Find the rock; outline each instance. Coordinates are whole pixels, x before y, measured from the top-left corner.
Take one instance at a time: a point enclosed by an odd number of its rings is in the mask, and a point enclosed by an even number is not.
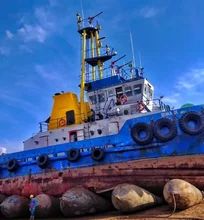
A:
[[[172,179],[166,183],[163,190],[163,194],[166,202],[172,207],[174,207],[176,204],[176,209],[180,209],[181,210],[186,209],[201,202],[203,198],[202,192],[194,186],[191,184],[183,180],[179,179]]]
[[[60,207],[63,214],[63,215],[68,217],[88,214],[92,214],[98,212],[106,211],[106,210],[110,209],[111,205],[110,203],[103,198],[96,194],[84,188],[80,187],[76,187],[71,189],[64,193],[61,199],[60,200]]]
[[[46,218],[44,217],[57,216],[60,212],[60,210],[59,199],[55,197],[47,195],[48,194],[40,194],[35,197],[38,201],[39,204],[38,205],[36,208],[36,216],[39,217]]]
[[[149,192],[142,188],[132,184],[118,184],[114,189],[112,193],[112,202],[115,208],[121,212],[126,212],[126,213],[144,209],[161,203],[161,199],[158,197]]]
[[[24,217],[29,215],[29,207],[28,209],[29,200],[28,198],[17,195],[13,195],[8,197],[1,203],[1,211],[4,216],[8,218]]]

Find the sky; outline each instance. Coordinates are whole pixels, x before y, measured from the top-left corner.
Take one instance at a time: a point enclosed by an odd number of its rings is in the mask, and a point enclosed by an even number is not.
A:
[[[6,147],[9,152],[23,150],[23,141],[39,131],[39,122],[43,121],[48,118],[52,107],[52,97],[55,92],[68,91],[79,92],[78,88],[80,73],[80,37],[77,32],[76,17],[76,12],[83,12],[85,17],[92,16],[102,11],[104,12],[98,19],[102,27],[101,34],[106,37],[105,42],[115,48],[119,56],[125,54],[128,62],[132,57],[130,39],[130,30],[132,34],[136,64],[139,65],[139,54],[141,54],[141,60],[145,70],[145,75],[155,87],[155,97],[164,96],[164,101],[176,108],[185,103],[203,104],[201,97],[204,92],[204,12],[204,0],[101,0],[4,0],[0,0],[0,122],[1,126],[0,133],[0,147]]]

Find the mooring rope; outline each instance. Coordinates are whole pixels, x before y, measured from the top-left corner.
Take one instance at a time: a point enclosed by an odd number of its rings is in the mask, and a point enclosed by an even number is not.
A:
[[[171,192],[170,195],[172,195],[173,201],[173,208],[172,212],[168,215],[166,216],[168,217],[172,216],[175,212],[177,207],[176,202],[175,196],[173,192]]]

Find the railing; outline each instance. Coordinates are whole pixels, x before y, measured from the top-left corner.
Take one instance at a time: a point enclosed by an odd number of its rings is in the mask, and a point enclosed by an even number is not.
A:
[[[146,99],[143,101],[146,106],[150,105],[151,104],[152,104],[152,108],[153,112],[154,110],[169,111],[171,110],[171,107],[170,106],[165,104],[161,99],[162,98],[156,98],[152,100],[148,100],[146,97],[146,96],[143,95],[143,99]]]
[[[106,47],[106,46],[104,47],[100,47],[101,51],[101,55],[100,53],[99,57],[106,56],[112,56],[116,55],[116,50],[115,52],[114,48]],[[92,49],[87,49],[86,52],[86,57],[92,59],[90,58],[94,58],[92,56],[92,52],[94,49],[94,54],[97,54],[97,48],[95,47]],[[98,56],[93,56],[96,57]]]
[[[58,128],[62,128],[67,126],[68,125],[67,120],[67,118],[65,117],[61,117],[59,118],[58,118],[50,120],[49,121],[48,123],[44,122],[40,122],[39,124],[40,128],[40,132],[43,132],[48,130],[48,127],[57,129]],[[79,121],[82,121],[84,123],[88,121],[90,119],[85,119],[88,118],[84,116],[87,116],[83,113],[81,114],[75,114],[75,122],[76,121],[77,121],[76,119],[82,119]],[[91,111],[86,114],[91,115],[92,112]]]
[[[48,123],[44,122],[39,122],[40,133],[41,132],[43,132],[48,130]]]
[[[141,103],[142,102],[145,106],[145,108],[147,111],[169,111],[171,110],[170,106],[165,104],[161,99],[162,98],[157,98],[152,100],[148,100],[143,94],[143,101],[139,101],[139,100],[135,102],[136,105],[140,105]],[[43,122],[39,122],[40,132],[43,132],[48,130],[48,127],[53,128],[60,128],[65,127],[68,125],[66,117],[62,117],[54,119],[53,119],[48,122],[49,123]],[[75,114],[75,120],[80,118],[81,119],[85,119],[81,121],[84,122],[82,123],[90,121],[88,120],[95,120],[95,116],[93,111],[91,111],[87,113],[89,114],[87,115],[92,115],[93,118],[91,119],[91,117],[86,120],[85,120],[86,118],[84,113],[82,114]],[[103,107],[97,109],[97,112],[100,112],[104,114],[106,118],[107,117],[111,117],[112,116],[108,116],[108,107],[106,106],[108,102],[108,99],[107,99]],[[148,110],[148,106],[151,106],[152,104],[152,109],[150,110],[150,109]],[[109,105],[110,105],[112,101],[111,99]],[[138,111],[138,113],[143,113],[139,111]]]
[[[106,78],[116,75],[122,76],[121,77],[126,80],[133,78],[135,78],[137,77],[134,68],[129,67],[121,68],[119,67],[121,66],[115,66],[113,67],[109,66],[107,67],[106,67],[102,69],[103,73],[103,78]],[[92,79],[92,74],[91,70],[85,73],[86,75],[86,82],[90,82],[94,81]],[[97,73],[96,76],[95,80],[99,80],[100,79]]]

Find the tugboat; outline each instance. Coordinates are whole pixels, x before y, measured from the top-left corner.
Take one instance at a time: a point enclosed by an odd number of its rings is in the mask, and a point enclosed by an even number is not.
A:
[[[165,183],[172,178],[181,178],[200,188],[204,187],[204,105],[200,105],[177,109],[172,109],[163,103],[161,99],[154,99],[154,86],[144,77],[144,68],[136,67],[130,61],[119,66],[118,62],[126,56],[115,58],[117,53],[107,45],[102,47],[103,37],[100,37],[101,26],[96,22],[96,18],[100,13],[95,16],[84,19],[77,13],[78,32],[81,38],[81,66],[80,97],[71,92],[56,93],[53,98],[54,102],[50,117],[40,124],[40,131],[35,135],[24,141],[24,151],[7,154],[0,156],[0,193],[7,195],[21,195],[26,196],[44,193],[54,196],[60,196],[70,188],[78,186],[82,186],[97,193],[108,191],[120,183],[133,183],[152,191],[161,190]]]

